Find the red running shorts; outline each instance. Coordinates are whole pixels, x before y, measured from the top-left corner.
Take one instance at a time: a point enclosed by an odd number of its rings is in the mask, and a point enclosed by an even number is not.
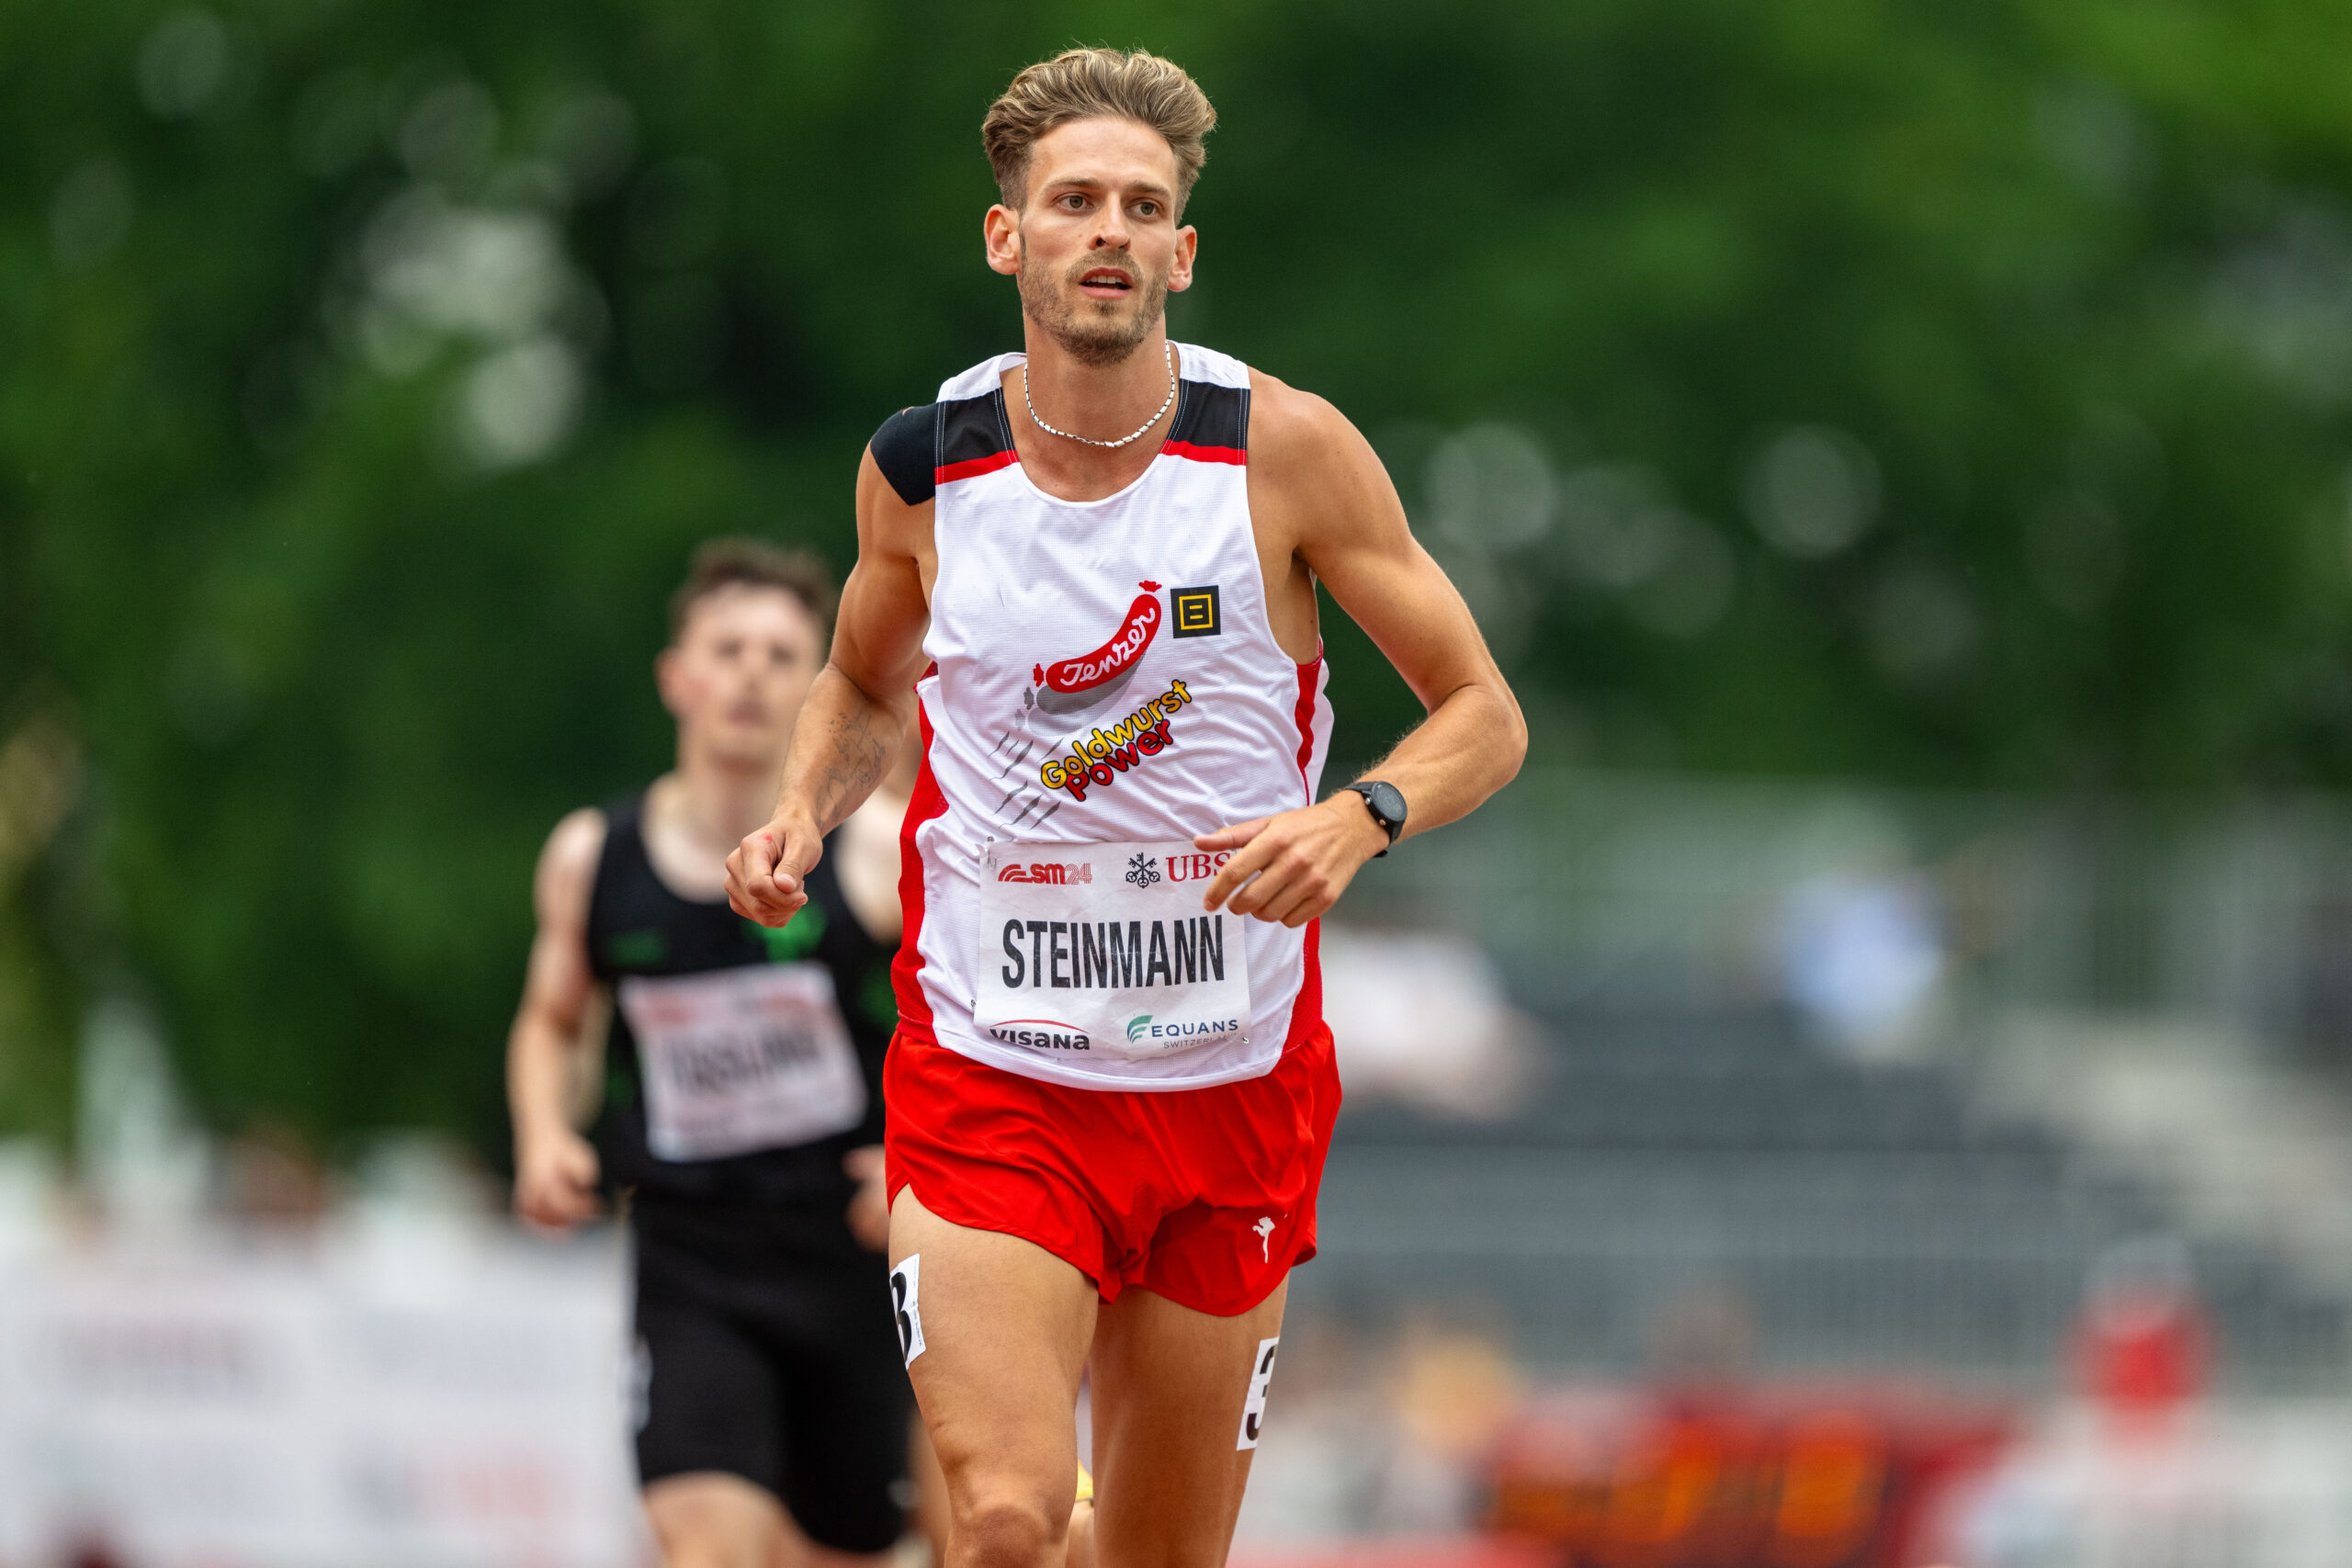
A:
[[[1316,1250],[1315,1205],[1341,1092],[1329,1029],[1319,1024],[1264,1077],[1194,1089],[1136,1092],[1080,1089],[1014,1075],[899,1031],[889,1047],[885,1070],[887,1182],[891,1201],[909,1185],[927,1210],[955,1224],[1017,1236],[1041,1247],[1091,1277],[1106,1303],[1134,1285],[1204,1314],[1231,1317],[1252,1309]]]

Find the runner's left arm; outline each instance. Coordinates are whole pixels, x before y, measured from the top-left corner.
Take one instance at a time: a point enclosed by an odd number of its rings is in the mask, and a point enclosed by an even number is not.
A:
[[[934,503],[927,500],[912,507],[899,499],[868,451],[862,459],[857,490],[858,558],[842,589],[831,656],[810,688],[795,728],[779,797],[770,822],[745,838],[728,859],[727,892],[734,911],[768,927],[781,927],[808,901],[800,881],[820,855],[823,837],[849,816],[886,776],[903,737],[915,720],[913,684],[924,665],[922,644],[929,615],[917,549],[928,537]]]
[[[560,1228],[594,1217],[600,1210],[595,1190],[599,1170],[596,1154],[573,1123],[581,1071],[590,1055],[586,1034],[599,990],[589,960],[585,926],[607,825],[600,811],[574,811],[551,832],[534,875],[534,898],[537,930],[529,957],[525,993],[510,1034],[507,1072],[515,1164],[514,1204],[519,1214],[536,1224]]]
[[[1406,838],[1464,817],[1517,774],[1528,738],[1521,712],[1457,589],[1413,536],[1397,494],[1368,442],[1328,401],[1273,382],[1254,392],[1250,431],[1254,503],[1295,541],[1295,554],[1385,655],[1426,708],[1428,716],[1362,778],[1387,781],[1407,799]],[[1387,838],[1356,793],[1341,791],[1309,807],[1233,825],[1195,840],[1199,849],[1236,852],[1205,889],[1205,904],[1295,927],[1328,911],[1363,863],[1387,847]]]

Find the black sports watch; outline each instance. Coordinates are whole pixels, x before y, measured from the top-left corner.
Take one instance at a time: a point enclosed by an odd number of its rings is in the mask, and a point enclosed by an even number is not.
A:
[[[1365,781],[1342,786],[1361,795],[1376,823],[1384,829],[1391,845],[1396,841],[1406,823],[1408,813],[1407,804],[1401,793],[1393,784],[1378,781]],[[1388,851],[1384,849],[1373,858],[1383,858]]]

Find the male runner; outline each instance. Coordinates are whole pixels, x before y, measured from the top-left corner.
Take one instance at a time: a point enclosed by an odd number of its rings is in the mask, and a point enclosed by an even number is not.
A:
[[[831,585],[819,564],[753,542],[721,540],[704,546],[672,604],[672,640],[655,666],[662,698],[677,720],[676,767],[639,795],[565,818],[548,840],[537,875],[537,934],[508,1057],[519,1211],[534,1223],[562,1227],[595,1213],[599,1156],[572,1128],[600,997],[611,997],[612,1102],[605,1124],[603,1174],[631,1195],[641,1408],[636,1448],[645,1502],[667,1568],[776,1568],[880,1562],[902,1529],[894,1487],[906,1473],[909,1393],[895,1347],[879,1248],[887,1222],[879,1183],[880,1064],[894,1016],[887,976],[899,935],[896,830],[904,802],[878,794],[834,832],[829,867],[804,885],[811,908],[787,930],[763,930],[730,912],[722,894],[726,851],[766,815],[794,723],[820,663]]]
[[[729,894],[738,910],[785,931],[816,888],[825,835],[876,783],[906,726],[920,724],[925,756],[902,837],[907,932],[897,967],[900,1021],[887,1068],[893,1284],[910,1376],[946,1474],[953,1518],[947,1568],[1036,1568],[1056,1559],[1069,1511],[1073,1396],[1091,1368],[1097,1492],[1092,1539],[1102,1563],[1221,1564],[1262,1414],[1289,1268],[1314,1252],[1314,1201],[1340,1091],[1321,1014],[1313,925],[1363,865],[1403,836],[1460,818],[1513,775],[1524,751],[1524,723],[1459,595],[1415,540],[1371,447],[1329,405],[1225,355],[1165,339],[1164,295],[1192,282],[1197,235],[1179,220],[1215,112],[1184,72],[1149,54],[1080,49],[1024,70],[987,114],[982,134],[1002,198],[984,220],[988,264],[1018,281],[1026,346],[949,378],[933,401],[889,419],[871,441],[857,482],[860,547],[829,663],[812,689],[772,819],[729,857]],[[1316,800],[1329,723],[1317,619],[1317,581],[1369,632],[1430,711],[1361,786]],[[1329,270],[1302,257],[1302,289]]]

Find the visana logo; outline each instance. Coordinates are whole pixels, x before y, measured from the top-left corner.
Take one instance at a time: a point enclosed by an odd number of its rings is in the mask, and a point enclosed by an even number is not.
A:
[[[1006,1044],[1042,1049],[1086,1051],[1091,1049],[1090,1036],[1075,1026],[1050,1020],[1021,1020],[987,1027],[987,1032],[996,1041]],[[1039,1028],[1025,1028],[1021,1025],[1043,1025]]]
[[[1127,1022],[1125,1034],[1131,1042],[1136,1039],[1151,1021],[1151,1015],[1140,1015]]]
[[[1000,871],[998,880],[1001,883],[1022,883],[1064,885],[1091,884],[1091,863],[1034,863],[1028,864],[1008,864]]]

